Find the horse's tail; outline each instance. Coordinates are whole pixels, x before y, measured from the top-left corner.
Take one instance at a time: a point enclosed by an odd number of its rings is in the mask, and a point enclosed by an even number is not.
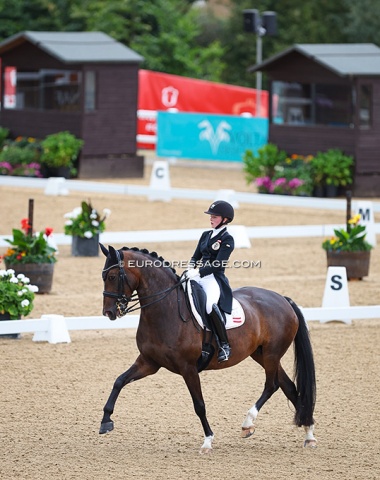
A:
[[[299,323],[299,327],[294,340],[294,350],[295,358],[294,362],[295,380],[297,392],[297,401],[295,417],[294,421],[297,426],[309,426],[314,424],[313,414],[316,400],[316,385],[315,368],[312,348],[307,325],[303,315],[300,309],[294,301],[287,297],[285,297],[292,307],[298,317]]]

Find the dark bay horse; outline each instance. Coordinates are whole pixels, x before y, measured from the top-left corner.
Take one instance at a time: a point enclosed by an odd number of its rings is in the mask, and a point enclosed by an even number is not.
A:
[[[110,395],[105,405],[99,433],[103,434],[113,430],[114,424],[111,418],[116,401],[123,387],[132,382],[154,374],[162,367],[183,377],[192,398],[195,411],[201,422],[205,437],[200,453],[209,453],[212,448],[213,433],[207,420],[197,363],[202,351],[203,332],[194,321],[186,303],[181,279],[169,265],[154,252],[125,247],[119,251],[110,246],[108,250],[100,244],[101,250],[107,258],[103,271],[104,288],[103,314],[113,320],[140,307],[141,311],[136,337],[137,345],[140,353],[133,365],[116,379]],[[268,290],[251,287],[243,287],[233,291],[233,295],[242,305],[246,319],[243,325],[227,332],[232,351],[230,359],[220,364],[214,356],[206,370],[216,370],[234,366],[249,356],[264,368],[266,377],[264,389],[260,397],[248,412],[242,426],[242,437],[247,438],[253,434],[258,411],[279,387],[295,408],[295,425],[304,427],[306,434],[304,446],[316,446],[313,415],[316,396],[315,372],[312,348],[306,323],[298,306],[290,299]],[[294,344],[295,366],[295,384],[288,376],[281,365],[280,360],[293,342]]]

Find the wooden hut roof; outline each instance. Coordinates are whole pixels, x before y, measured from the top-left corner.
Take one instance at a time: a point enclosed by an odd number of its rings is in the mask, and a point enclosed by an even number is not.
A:
[[[355,44],[296,44],[280,53],[275,55],[259,64],[248,68],[248,72],[265,71],[269,71],[274,64],[285,59],[285,57],[298,53],[310,59],[340,76],[347,76],[380,75],[380,48],[373,44],[361,43]]]
[[[23,31],[8,38],[0,43],[0,56],[4,53],[26,42],[30,42],[53,57],[64,63],[130,63],[138,63],[143,62],[144,58],[129,48],[102,32],[51,32]]]

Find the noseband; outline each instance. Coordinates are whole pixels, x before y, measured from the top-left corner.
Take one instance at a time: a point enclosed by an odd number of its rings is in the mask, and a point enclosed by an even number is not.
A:
[[[124,268],[125,264],[123,258],[124,258],[123,254],[120,254],[119,250],[115,250],[117,261],[118,262],[102,270],[103,281],[105,281],[109,270],[117,267],[119,268],[118,279],[118,292],[116,293],[103,290],[103,296],[112,298],[116,298],[116,305],[117,311],[120,316],[123,316],[130,312],[145,308],[164,299],[170,292],[178,287],[186,280],[184,276],[174,285],[156,293],[142,297],[138,297],[138,293],[132,294],[133,290],[128,281]],[[144,305],[136,306],[141,300],[157,297],[158,295],[162,295],[160,297]],[[129,297],[124,294],[124,283],[126,283],[131,291],[131,295]],[[137,300],[134,304],[128,307],[129,302]]]

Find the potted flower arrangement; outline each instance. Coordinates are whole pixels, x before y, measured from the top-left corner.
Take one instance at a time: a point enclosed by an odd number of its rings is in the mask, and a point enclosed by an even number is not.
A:
[[[357,214],[349,220],[346,229],[334,229],[335,236],[325,240],[322,244],[322,248],[327,251],[327,266],[342,266],[346,267],[347,275],[347,279],[361,279],[369,274],[370,254],[372,247],[366,240],[366,228],[359,223],[361,215]]]
[[[42,150],[41,159],[41,163],[45,170],[45,176],[70,178],[70,176],[76,173],[74,166],[74,164],[84,143],[84,141],[75,137],[74,135],[67,131],[60,132],[48,135],[41,143]]]
[[[26,316],[32,311],[35,294],[38,290],[38,287],[30,284],[30,279],[23,274],[16,275],[13,269],[0,269],[0,320],[10,320],[21,319],[22,316]],[[18,338],[19,334],[6,334],[0,335],[1,337],[12,338]]]
[[[83,201],[80,207],[75,208],[72,212],[66,213],[63,217],[67,219],[64,228],[64,234],[72,236],[72,256],[99,256],[99,234],[105,231],[105,221],[109,216],[111,212],[109,209],[104,209],[101,216],[99,213],[92,205],[90,201],[87,202]]]
[[[6,267],[15,271],[16,275],[24,273],[39,289],[39,293],[49,293],[51,289],[57,250],[52,244],[51,236],[53,229],[48,227],[42,232],[33,233],[28,219],[21,219],[21,229],[13,229],[13,238],[5,240],[11,245],[3,257]]]
[[[311,168],[314,180],[314,184],[316,188],[316,196],[323,196],[324,194],[328,197],[335,197],[338,193],[338,187],[346,187],[352,184],[353,180],[353,172],[354,160],[352,156],[345,155],[340,149],[330,149],[324,152],[318,152],[311,161]]]

